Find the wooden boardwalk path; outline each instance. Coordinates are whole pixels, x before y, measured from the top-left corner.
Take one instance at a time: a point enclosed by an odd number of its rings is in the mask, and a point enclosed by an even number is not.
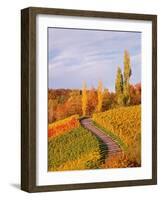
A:
[[[88,130],[98,138],[107,146],[106,151],[107,151],[106,153],[108,156],[111,155],[115,154],[119,152],[121,152],[120,146],[109,136],[100,129],[93,124],[91,119],[89,118],[85,119],[82,119],[80,123],[82,124],[82,126]]]

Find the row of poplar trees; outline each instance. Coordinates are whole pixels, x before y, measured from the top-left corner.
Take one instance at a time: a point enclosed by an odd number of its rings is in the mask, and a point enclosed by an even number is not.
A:
[[[115,88],[117,101],[118,105],[125,106],[130,104],[130,78],[132,73],[131,71],[130,56],[127,50],[125,50],[124,53],[124,70],[123,75],[120,67],[118,67],[115,83]]]
[[[124,71],[123,75],[120,67],[118,67],[118,68],[116,76],[115,85],[115,90],[116,94],[117,104],[121,106],[125,106],[130,104],[130,83],[131,71],[130,56],[127,50],[125,50],[124,53]],[[101,112],[103,99],[103,85],[101,81],[99,81],[98,84],[97,93],[98,103],[96,109],[97,112]],[[82,110],[83,116],[86,116],[87,104],[88,99],[87,94],[87,89],[86,82],[83,82],[82,95]]]
[[[103,99],[103,86],[102,81],[100,81],[98,82],[97,95],[98,101],[96,109],[97,112],[101,112]],[[83,116],[86,116],[87,106],[88,99],[87,94],[87,88],[85,80],[83,83],[82,94],[82,110]]]

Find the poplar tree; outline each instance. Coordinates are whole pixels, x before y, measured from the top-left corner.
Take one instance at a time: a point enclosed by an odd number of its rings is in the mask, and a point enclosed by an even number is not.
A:
[[[124,101],[123,90],[123,77],[122,72],[120,67],[118,67],[117,72],[115,83],[115,89],[117,101],[118,105],[124,105]]]
[[[125,50],[124,53],[124,80],[123,87],[124,103],[125,105],[129,105],[130,103],[130,83],[131,69],[130,56],[127,50]]]
[[[103,96],[103,86],[102,81],[99,81],[98,83],[97,94],[98,98],[97,111],[100,112],[101,112],[102,108]]]
[[[85,80],[83,83],[82,94],[82,110],[83,116],[86,116],[87,104],[87,88]]]

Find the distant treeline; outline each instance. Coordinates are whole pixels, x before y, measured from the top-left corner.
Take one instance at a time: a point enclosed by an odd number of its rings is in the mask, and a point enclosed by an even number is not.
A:
[[[70,116],[75,114],[79,114],[81,116],[83,115],[82,104],[82,90],[76,89],[49,89],[48,92],[48,119],[49,123],[51,123],[57,120],[63,119]],[[98,89],[92,88],[86,90],[87,99],[86,108],[86,115],[91,117],[93,113],[98,112]],[[102,103],[101,110],[102,112],[120,106],[118,104],[116,92],[111,92],[107,89],[104,89],[102,95]],[[129,105],[137,105],[141,104],[141,84],[139,83],[135,85],[130,84],[130,101]]]

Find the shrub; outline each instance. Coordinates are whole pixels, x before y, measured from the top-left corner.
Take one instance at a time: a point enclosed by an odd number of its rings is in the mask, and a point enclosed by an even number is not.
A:
[[[136,162],[136,161],[129,158],[128,154],[121,152],[122,153],[118,153],[115,155],[110,155],[106,161],[105,164],[102,165],[102,168],[121,168],[134,167],[138,167],[140,166],[139,163]]]

